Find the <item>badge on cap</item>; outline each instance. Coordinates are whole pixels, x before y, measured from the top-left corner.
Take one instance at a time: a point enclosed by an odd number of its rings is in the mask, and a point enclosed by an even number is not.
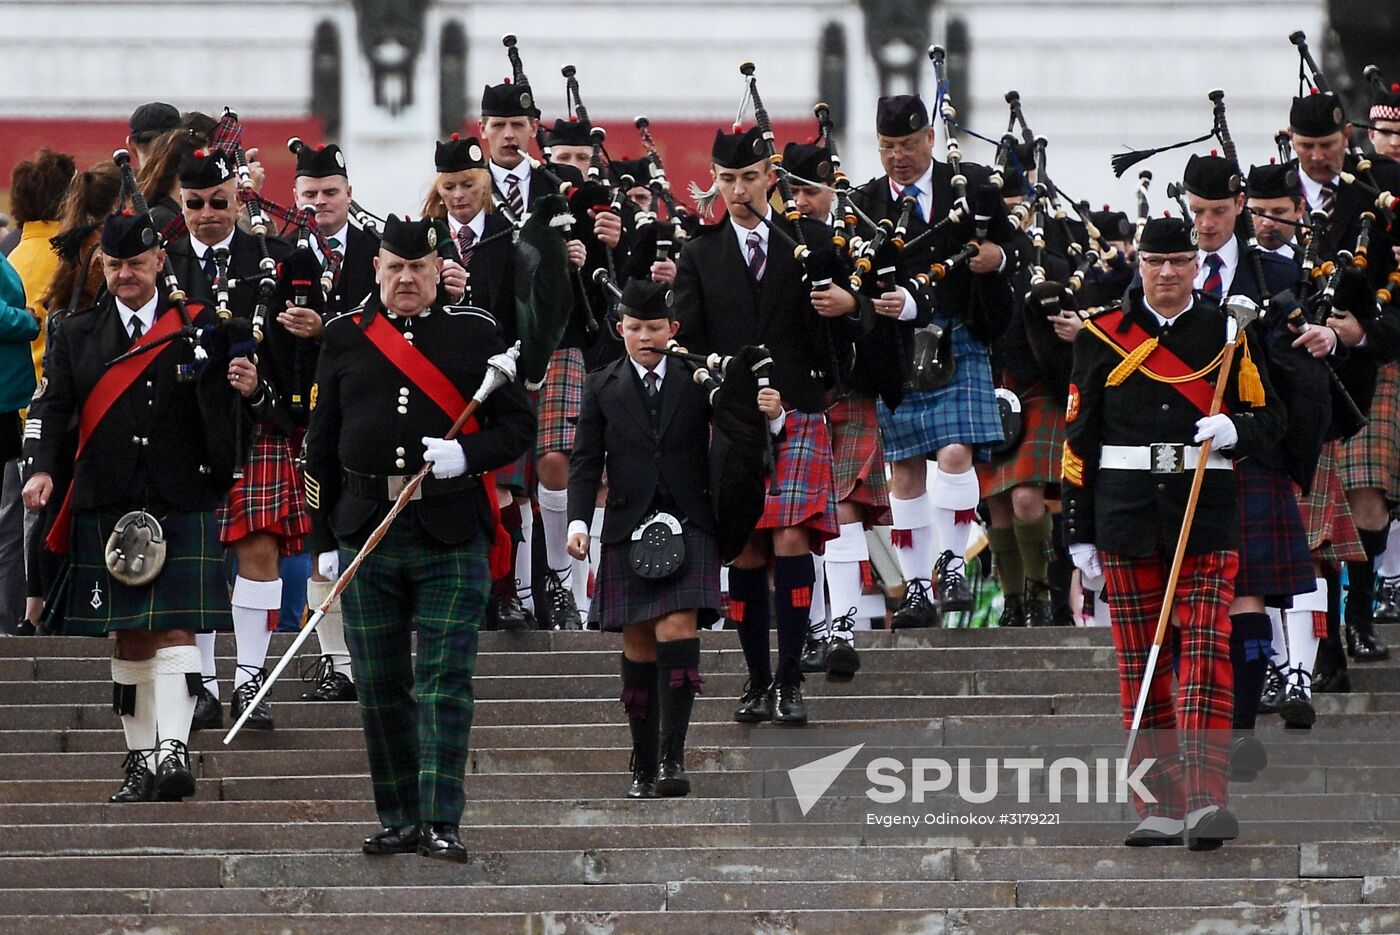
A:
[[[675,300],[674,291],[668,289],[664,296],[664,302],[666,307],[669,308],[673,307]]]
[[[916,111],[908,115],[907,119],[911,132],[919,129],[921,121],[921,117]]]
[[[483,155],[481,148],[477,144],[472,144],[469,148],[469,156],[472,161],[482,161]]]
[[[819,177],[824,177],[830,174],[832,170],[830,162],[822,161],[817,164],[817,169]]]
[[[334,155],[337,166],[341,168],[345,168],[345,162],[343,154],[338,149]]]
[[[430,249],[436,249],[437,241],[437,232],[435,227],[430,227],[427,231],[427,242]]]
[[[527,109],[531,108],[533,105],[533,97],[529,91],[522,91],[519,96],[519,102],[521,107]]]
[[[1229,179],[1228,183],[1228,187],[1231,192],[1239,192],[1241,188],[1241,177],[1237,174],[1232,174]]]
[[[140,232],[140,238],[142,243],[145,247],[149,248],[155,245],[157,240],[157,236],[152,228],[148,226],[143,226]]]
[[[1339,105],[1333,109],[1333,123],[1340,125],[1344,122],[1344,114],[1343,110]]]
[[[1198,245],[1198,232],[1194,226],[1190,227],[1188,235],[1190,242],[1194,245]]]
[[[217,158],[214,163],[216,171],[221,175],[227,175],[228,171],[222,158]]]

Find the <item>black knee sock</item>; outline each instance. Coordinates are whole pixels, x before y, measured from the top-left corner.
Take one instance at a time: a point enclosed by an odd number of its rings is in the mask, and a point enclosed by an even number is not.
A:
[[[1322,572],[1328,586],[1327,637],[1320,643],[1318,655],[1318,669],[1335,672],[1347,670],[1347,658],[1341,642],[1341,601],[1340,572],[1333,567],[1329,566]]]
[[[770,612],[771,595],[767,568],[743,569],[730,567],[729,576],[730,615],[737,622],[740,641],[753,689],[766,688],[772,681],[769,646]]]
[[[1388,539],[1388,528],[1372,530],[1358,528],[1358,534],[1367,558],[1364,562],[1347,562],[1348,582],[1345,619],[1350,625],[1366,627],[1372,619],[1374,601],[1375,559],[1386,550]]]
[[[656,692],[659,698],[660,745],[659,752],[661,761],[684,765],[683,758],[686,736],[692,712],[694,696],[699,693],[703,681],[699,676],[700,642],[698,638],[657,643]]]
[[[1233,672],[1233,728],[1240,730],[1254,730],[1264,682],[1267,674],[1269,651],[1272,638],[1272,626],[1267,613],[1250,612],[1231,615],[1230,653]]]
[[[802,681],[800,659],[803,643],[807,632],[815,574],[814,565],[811,554],[797,556],[779,556],[774,559],[774,607],[778,638],[778,682],[789,686]]]
[[[657,664],[653,662],[640,662],[631,660],[623,656],[621,660],[621,670],[623,686],[621,700],[627,712],[634,750],[634,768],[655,773],[658,760],[659,714],[659,702],[657,690]]]

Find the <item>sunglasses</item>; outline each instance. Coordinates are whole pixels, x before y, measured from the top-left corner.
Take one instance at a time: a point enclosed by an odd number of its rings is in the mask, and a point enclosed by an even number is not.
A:
[[[205,205],[205,199],[198,197],[193,197],[185,200],[184,204],[186,209],[193,211],[198,211],[203,209]],[[210,199],[208,203],[211,208],[215,210],[226,210],[229,206],[229,202],[226,198],[220,197],[215,197]]]

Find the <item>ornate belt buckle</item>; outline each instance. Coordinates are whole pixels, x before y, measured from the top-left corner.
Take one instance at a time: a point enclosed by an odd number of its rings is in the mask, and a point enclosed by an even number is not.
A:
[[[1150,457],[1150,472],[1154,474],[1182,474],[1185,469],[1185,444],[1158,443],[1149,445]]]
[[[391,475],[386,477],[386,492],[388,500],[397,500],[414,475]],[[422,499],[422,483],[415,488],[410,501]]]

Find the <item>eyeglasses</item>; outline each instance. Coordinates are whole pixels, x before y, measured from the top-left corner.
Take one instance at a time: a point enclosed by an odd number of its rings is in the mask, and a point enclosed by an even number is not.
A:
[[[1183,268],[1194,264],[1197,259],[1195,254],[1174,256],[1152,255],[1144,255],[1140,258],[1143,265],[1149,268],[1156,270],[1168,265],[1178,268]]]
[[[198,197],[193,197],[185,200],[184,204],[186,209],[193,211],[197,211],[202,210],[205,206],[205,199]],[[215,210],[226,210],[229,206],[229,202],[226,198],[220,197],[209,198],[208,205]]]

